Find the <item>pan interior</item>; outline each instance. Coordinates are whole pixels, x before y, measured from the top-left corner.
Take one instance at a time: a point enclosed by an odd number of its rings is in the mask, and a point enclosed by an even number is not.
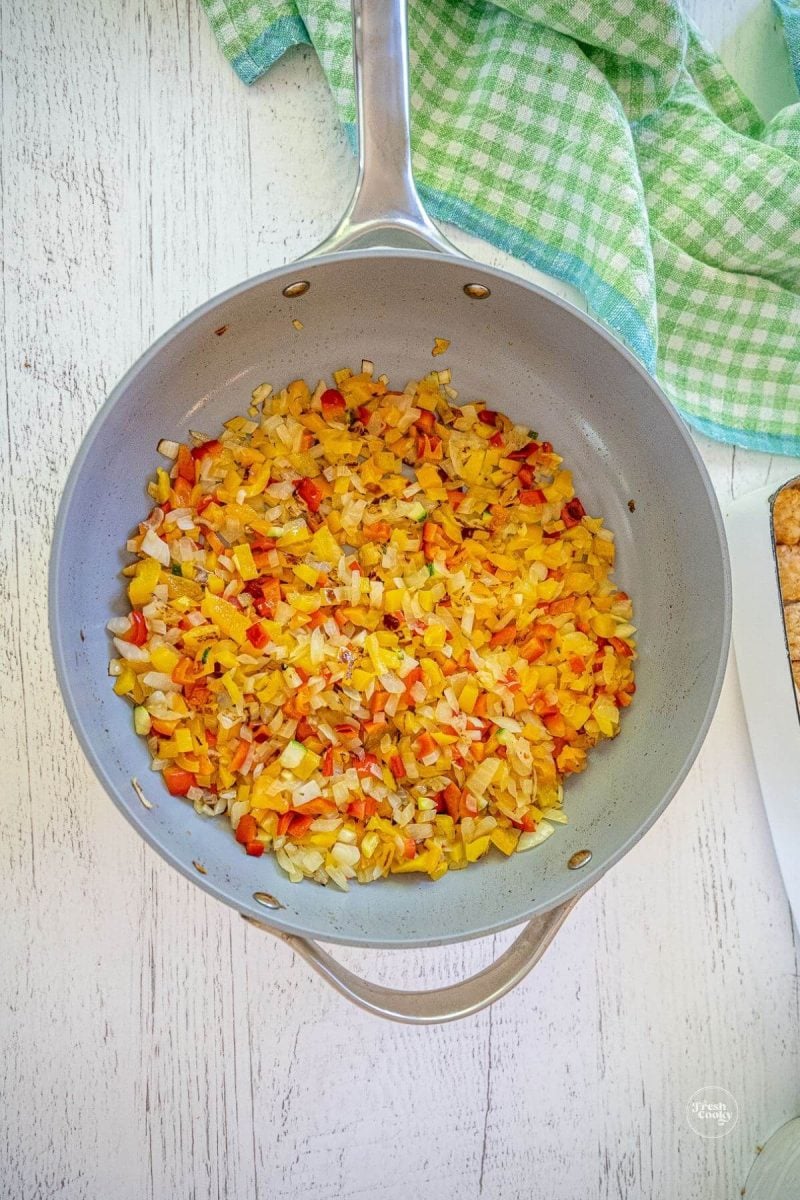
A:
[[[727,564],[716,507],[689,437],[646,375],[612,338],[569,306],[506,274],[424,252],[371,251],[307,263],[256,279],[209,303],[166,335],[124,379],[97,418],[73,468],[59,515],[52,569],[51,604],[54,646],[64,693],[81,741],[106,788],[137,829],[171,862],[220,898],[287,931],[355,944],[435,944],[489,932],[545,910],[598,877],[658,815],[689,767],[716,702],[728,640]],[[546,437],[564,457],[588,512],[602,514],[617,537],[617,581],[633,598],[640,650],[635,703],[623,716],[621,737],[595,750],[586,773],[567,782],[565,806],[570,821],[541,847],[508,860],[494,855],[433,885],[423,877],[401,876],[343,893],[308,883],[292,886],[270,857],[246,858],[223,822],[198,817],[187,803],[170,797],[148,769],[147,747],[133,732],[129,705],[113,694],[107,674],[109,616],[124,610],[119,574],[126,538],[150,506],[143,486],[156,467],[159,437],[181,439],[190,428],[214,435],[223,420],[246,410],[251,390],[264,380],[279,387],[299,375],[313,381],[344,365],[357,369],[363,356],[400,386],[436,367],[451,366],[460,400],[479,398]],[[571,854],[591,849],[592,862],[579,873],[566,868]],[[285,907],[268,912],[252,899],[255,891],[272,893]],[[303,279],[311,284],[302,296],[284,297],[286,285]],[[445,357],[431,358],[434,336],[451,340]],[[137,776],[154,807],[143,807],[130,784]],[[490,296],[476,300],[463,291],[471,283],[490,288]]]

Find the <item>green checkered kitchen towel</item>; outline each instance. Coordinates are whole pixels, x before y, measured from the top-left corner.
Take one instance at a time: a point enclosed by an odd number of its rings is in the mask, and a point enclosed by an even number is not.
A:
[[[800,454],[800,104],[791,105],[766,125],[677,6],[665,0],[410,0],[414,173],[428,210],[580,289],[593,312],[618,334],[655,374],[688,422],[714,438],[772,452]],[[244,82],[253,82],[294,43],[313,44],[327,75],[341,120],[355,137],[349,0],[202,0],[221,47]],[[777,0],[795,73],[800,74],[800,0]]]

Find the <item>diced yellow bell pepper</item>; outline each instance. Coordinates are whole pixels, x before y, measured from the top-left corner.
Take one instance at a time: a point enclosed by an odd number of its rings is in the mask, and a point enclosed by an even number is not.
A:
[[[300,525],[285,532],[277,540],[276,545],[280,548],[288,547],[302,542],[308,540],[309,536],[309,530],[304,521]]]
[[[446,642],[446,628],[443,623],[437,621],[428,625],[423,635],[423,642],[425,646],[431,649],[439,649],[443,648]]]
[[[265,704],[270,703],[282,688],[282,679],[279,672],[272,674],[265,685],[257,690],[257,696],[260,703]]]
[[[207,588],[213,595],[217,596],[221,595],[224,590],[225,584],[222,578],[218,575],[212,574],[207,578]]]
[[[361,669],[357,668],[352,671],[349,683],[354,689],[360,691],[364,691],[373,678],[371,674]]]
[[[234,677],[235,672],[232,668],[222,676],[222,683],[230,698],[233,703],[238,706],[242,705],[244,699],[243,694],[237,684]]]
[[[124,666],[121,672],[116,678],[113,686],[116,694],[120,696],[130,694],[133,690],[137,682],[137,676],[133,669],[128,666]]]
[[[182,638],[184,647],[188,653],[195,654],[199,649],[216,640],[219,635],[219,631],[215,625],[201,625],[192,628],[183,632]]]
[[[490,839],[491,843],[505,854],[510,855],[514,852],[519,838],[519,831],[515,829],[498,826],[490,833]]]
[[[159,645],[152,649],[150,653],[151,662],[155,670],[162,673],[170,675],[179,661],[181,656],[172,646],[166,644]]]
[[[449,865],[451,869],[459,869],[466,865],[466,854],[463,842],[460,839],[448,845],[447,854]]]
[[[160,564],[154,559],[149,558],[136,563],[134,576],[128,586],[128,594],[131,604],[135,607],[140,607],[148,603],[152,598],[154,589],[159,581],[161,570]]]
[[[467,844],[465,848],[466,857],[468,862],[475,862],[488,850],[490,843],[490,835],[485,835]]]
[[[180,755],[193,752],[193,744],[190,730],[184,727],[177,727],[173,735],[173,741]]]
[[[475,450],[469,456],[461,471],[461,474],[464,480],[469,483],[477,483],[483,470],[485,459],[485,452],[480,450]]]
[[[200,611],[225,634],[239,644],[244,643],[247,639],[247,632],[250,622],[247,616],[227,601],[219,598],[207,591],[203,598]]]
[[[594,633],[599,637],[608,638],[615,636],[617,623],[610,614],[598,614],[590,619],[590,625]]]
[[[160,467],[157,470],[155,493],[155,498],[158,504],[163,504],[168,500],[171,488],[171,481],[167,471]]]
[[[325,848],[329,848],[333,846],[337,840],[338,836],[338,831],[334,831],[313,833],[309,835],[308,840],[309,844],[318,847]]]
[[[271,471],[271,464],[268,462],[261,464],[251,475],[245,488],[246,495],[251,498],[255,497],[263,493],[270,479]]]
[[[243,543],[232,548],[231,555],[243,580],[248,581],[257,578],[259,573],[254,561],[251,549],[249,543]]]
[[[463,712],[471,714],[477,701],[480,691],[478,684],[469,679],[464,685],[459,696],[459,705]]]
[[[305,613],[312,613],[318,610],[321,606],[321,599],[319,595],[314,593],[290,593],[286,598],[288,603],[295,611]]]
[[[402,610],[404,593],[403,589],[390,589],[384,592],[383,601],[383,608],[386,613],[395,613]]]
[[[319,572],[307,564],[302,563],[293,567],[293,572],[296,577],[307,584],[311,587],[315,586],[319,578]]]
[[[391,866],[391,874],[417,872],[428,873],[438,865],[440,852],[436,852],[432,847],[418,854],[412,859],[406,859]]]
[[[293,773],[301,780],[308,780],[318,768],[321,762],[321,757],[317,754],[310,750],[306,750],[304,757],[298,766],[293,769]]]
[[[311,553],[322,562],[332,564],[337,563],[343,552],[342,548],[327,525],[322,525],[316,532],[311,541]]]

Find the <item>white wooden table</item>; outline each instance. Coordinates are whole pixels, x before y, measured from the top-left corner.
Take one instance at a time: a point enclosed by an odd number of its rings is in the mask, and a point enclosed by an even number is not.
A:
[[[725,1200],[738,1194],[758,1143],[800,1110],[797,952],[755,779],[733,667],[711,733],[694,771],[662,820],[578,907],[539,967],[517,991],[490,1011],[453,1026],[415,1030],[377,1022],[341,1001],[288,952],[171,872],[130,830],[93,779],[66,721],[50,660],[45,611],[46,567],[52,518],[69,463],[90,419],[115,380],[158,333],[208,295],[310,248],[333,225],[354,170],[313,55],[295,51],[251,91],[244,88],[222,60],[194,1],[5,0],[1,8],[4,404],[0,419],[0,747],[3,785],[0,809],[0,1198],[12,1200],[177,1200],[181,1198],[459,1198]],[[788,72],[773,65],[776,38],[768,3],[694,0],[697,19],[748,82],[763,81],[762,101],[772,107],[788,88]],[[408,986],[440,984],[479,967],[507,938],[435,951],[340,954],[368,974]],[[688,1128],[684,1109],[691,1094],[707,1083],[725,1086],[739,1101],[740,1122],[726,1138],[705,1141]],[[772,477],[771,459],[700,442],[723,501]]]

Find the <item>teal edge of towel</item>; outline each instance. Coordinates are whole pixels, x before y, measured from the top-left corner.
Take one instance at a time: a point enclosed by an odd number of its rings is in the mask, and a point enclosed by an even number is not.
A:
[[[796,0],[773,0],[774,7],[783,22],[784,33],[793,71],[798,86],[800,89],[800,9]]]
[[[277,20],[248,45],[246,50],[232,59],[231,64],[242,81],[247,84],[252,84],[292,47],[298,44],[311,44],[309,36],[302,20],[298,17],[285,17]]]

